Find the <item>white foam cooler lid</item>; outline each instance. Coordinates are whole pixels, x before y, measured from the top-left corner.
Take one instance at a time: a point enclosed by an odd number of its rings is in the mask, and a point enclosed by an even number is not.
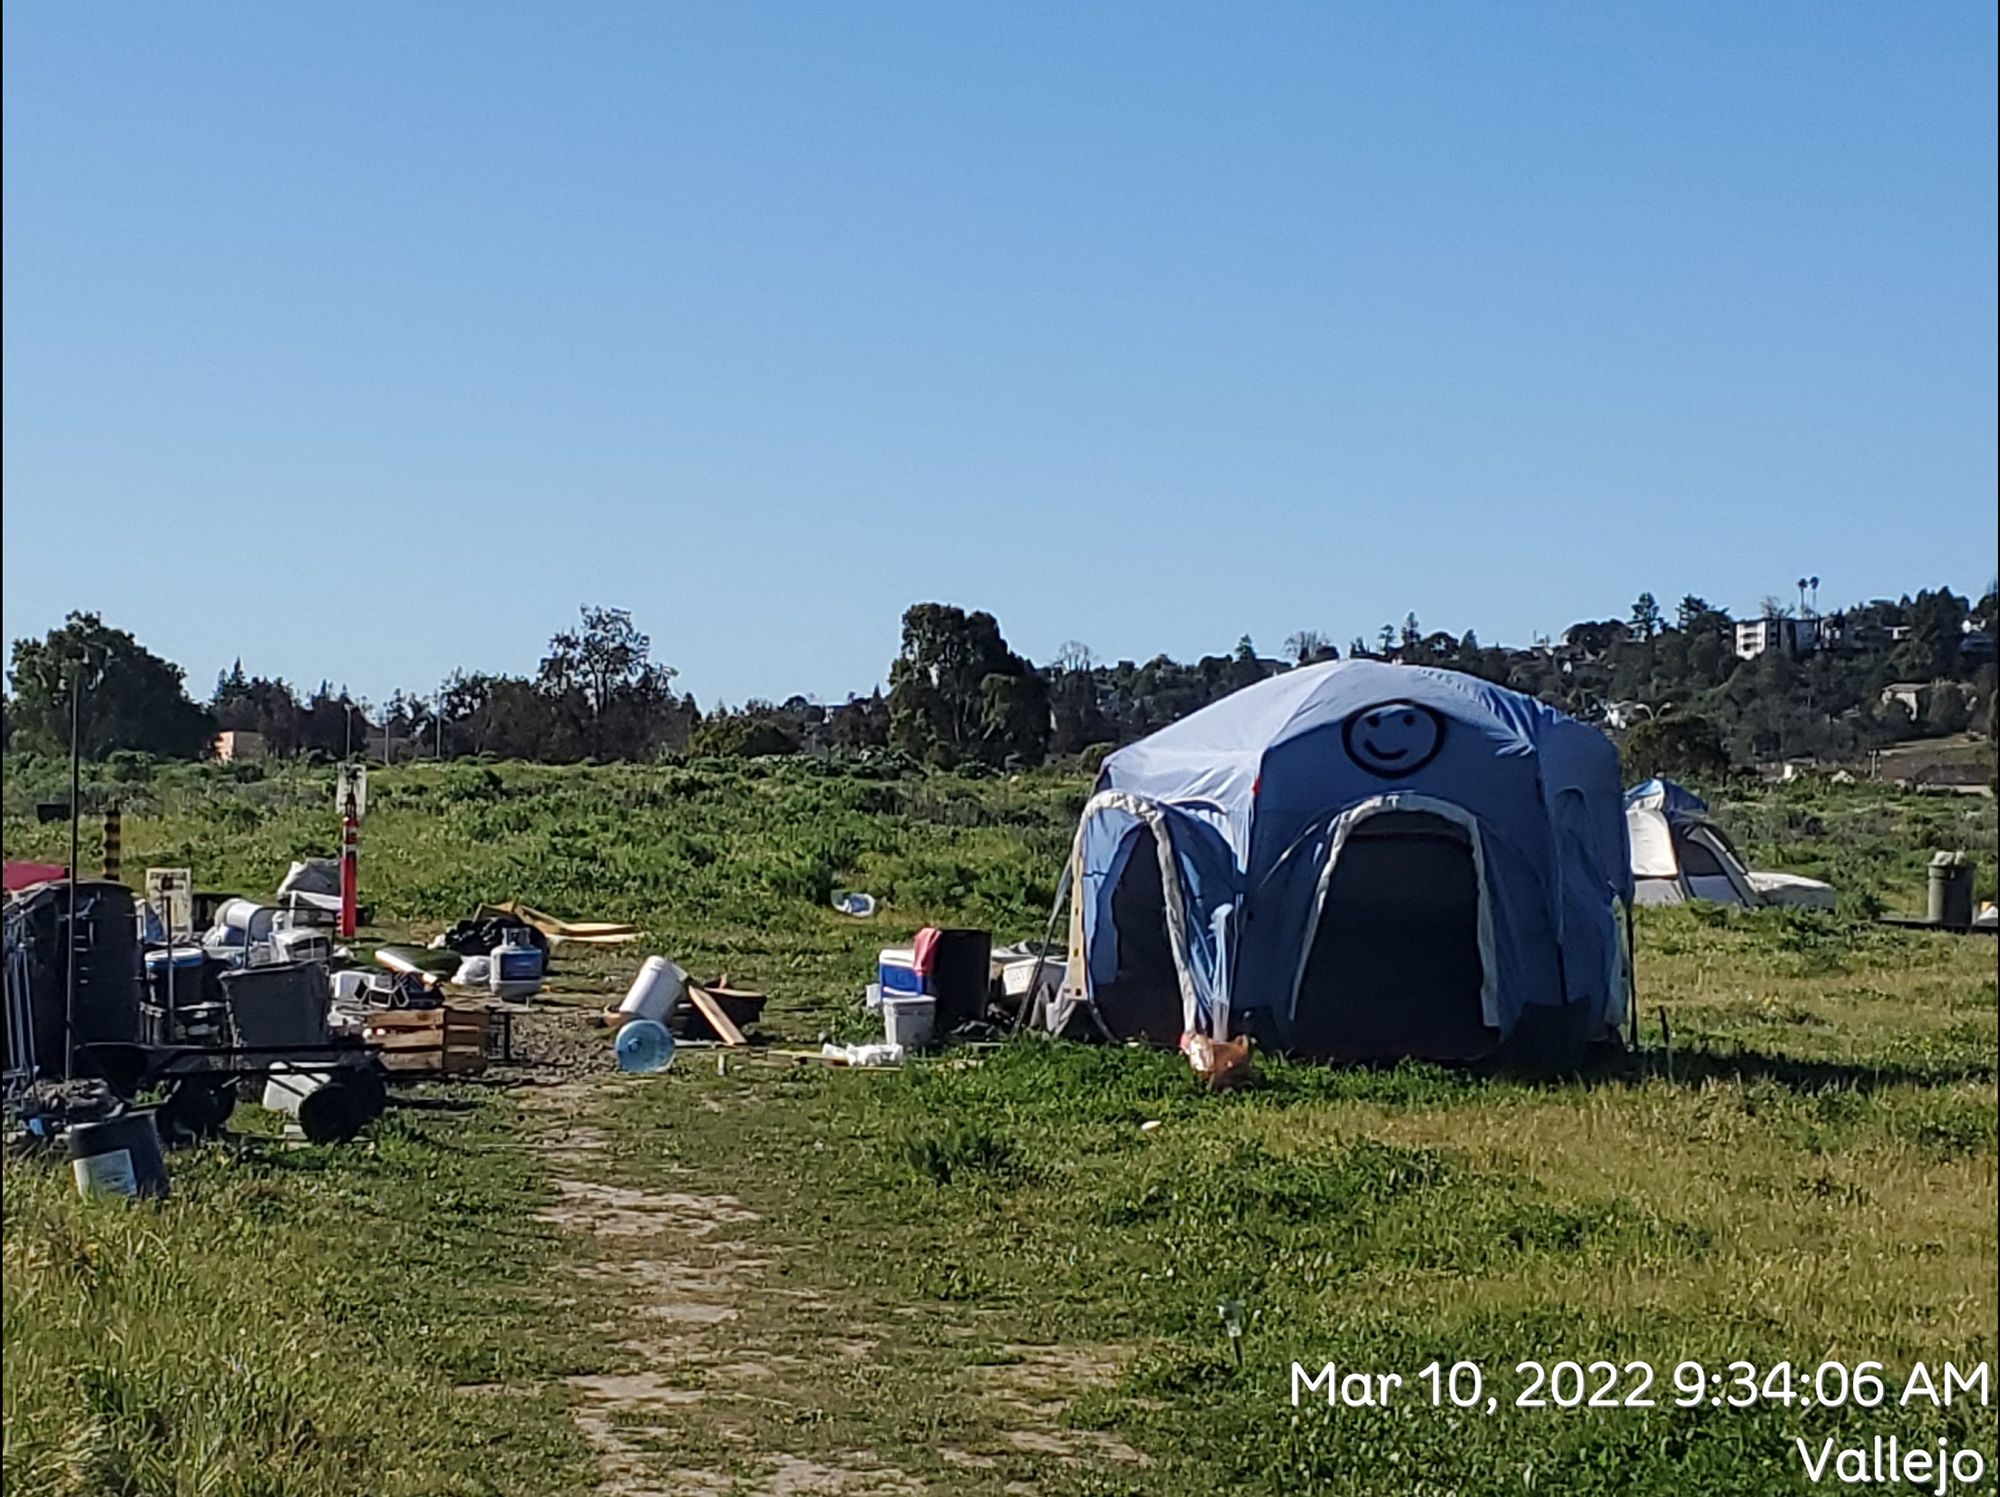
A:
[[[1017,997],[1027,993],[1038,959],[1033,957],[1009,960],[1002,971],[1003,990],[1008,996]],[[1062,957],[1049,956],[1040,959],[1045,986],[1059,987],[1067,973],[1067,961]]]

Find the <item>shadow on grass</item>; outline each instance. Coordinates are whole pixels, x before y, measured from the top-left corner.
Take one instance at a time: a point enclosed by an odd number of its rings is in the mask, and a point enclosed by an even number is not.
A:
[[[1796,1092],[1847,1090],[1868,1093],[1894,1086],[1939,1087],[1965,1082],[1992,1083],[2000,1072],[1991,1062],[1912,1063],[1897,1061],[1862,1063],[1804,1059],[1745,1048],[1724,1052],[1702,1049],[1685,1050],[1654,1047],[1627,1055],[1590,1078],[1615,1082],[1664,1080],[1676,1085],[1699,1086],[1712,1082],[1731,1083],[1769,1082]]]
[[[393,1094],[387,1104],[392,1110],[440,1113],[457,1115],[468,1114],[477,1110],[477,1104],[467,1100],[445,1097],[413,1096],[402,1094]]]

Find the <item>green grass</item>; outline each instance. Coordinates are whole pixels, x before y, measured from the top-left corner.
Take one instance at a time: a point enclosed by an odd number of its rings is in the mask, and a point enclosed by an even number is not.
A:
[[[1869,784],[1845,786],[1808,778],[1788,785],[1734,787],[1713,799],[1714,811],[1752,867],[1777,869],[1825,879],[1840,891],[1844,909],[1861,916],[1886,911],[1922,915],[1926,898],[1926,865],[1935,851],[1966,851],[1978,860],[1976,896],[1991,901],[1996,892],[1996,808],[1992,797],[1897,792]]]
[[[444,1492],[796,1490],[1202,1494],[1214,1492],[1660,1492],[1800,1490],[1793,1436],[1969,1441],[1994,1457],[1992,1410],[1515,1410],[1522,1359],[1647,1360],[1665,1377],[1678,1360],[1976,1362],[1996,1357],[1996,982],[1991,943],[1875,926],[1870,910],[1921,908],[1927,853],[1962,846],[1994,866],[1993,802],[1796,784],[1721,796],[1717,809],[1757,865],[1828,876],[1844,894],[1837,914],[1697,908],[1641,912],[1639,971],[1648,1049],[1625,1070],[1567,1083],[1483,1078],[1426,1066],[1333,1070],[1260,1059],[1254,1087],[1211,1096],[1174,1056],[1028,1041],[874,1075],[691,1052],[664,1078],[592,1078],[536,1107],[482,1094],[463,1112],[396,1112],[362,1148],[177,1155],[172,1203],[133,1211],[83,1205],[48,1167],[11,1160],[6,1173],[6,1472],[9,1491]],[[646,947],[562,965],[564,987],[602,992],[653,948],[770,990],[769,1032],[798,1041],[863,1027],[854,1000],[876,949],[933,918],[991,925],[1002,939],[1038,934],[1084,784],[1055,770],[1014,778],[848,772],[801,762],[566,769],[458,764],[376,775],[363,881],[387,934],[437,929],[481,900],[515,896],[565,915],[637,921]],[[206,886],[269,890],[292,855],[330,850],[331,774],[167,768],[125,781],[127,864],[190,862]],[[1386,1411],[1291,1408],[1291,1362],[1411,1375],[1430,1359],[1479,1361],[1503,1405],[1492,1417],[1432,1409],[1426,1396]],[[24,817],[46,767],[8,768],[9,855],[61,855],[62,830]],[[866,887],[891,902],[880,921],[850,922],[824,907],[831,887]],[[1240,1368],[1216,1308],[1227,1300],[1245,1316]],[[582,1200],[563,1236],[534,1213]]]
[[[496,1101],[440,1093],[427,1111],[395,1110],[350,1148],[284,1147],[258,1113],[240,1116],[260,1135],[173,1154],[170,1199],[141,1206],[78,1200],[64,1168],[50,1161],[9,1159],[4,1194],[5,1488],[22,1494],[215,1493],[529,1494],[585,1489],[593,1465],[553,1380],[602,1361],[553,1266],[557,1231],[534,1216],[544,1197],[535,1160],[517,1146],[514,1110]]]
[[[938,918],[990,927],[1013,936],[1040,933],[1088,786],[1066,773],[981,777],[836,767],[797,759],[569,769],[513,763],[420,765],[373,773],[361,851],[363,897],[379,921],[432,933],[484,902],[512,897],[567,917],[633,921],[691,969],[747,970],[827,1023],[845,1017],[874,952]],[[107,769],[85,797],[122,803],[124,860],[134,876],[148,864],[192,867],[200,887],[269,897],[291,859],[337,852],[333,769],[139,764]],[[9,856],[67,860],[67,826],[35,823],[33,802],[64,793],[60,765],[9,760],[4,825]],[[828,907],[835,888],[870,890],[891,907],[883,919],[855,922]],[[85,826],[85,864],[95,866],[96,827]]]
[[[1259,1086],[1219,1098],[1195,1089],[1177,1057],[1034,1043],[890,1076],[695,1073],[624,1095],[614,1115],[620,1138],[660,1140],[670,1164],[728,1158],[732,1191],[769,1222],[749,1236],[781,1243],[790,1284],[808,1283],[840,1313],[796,1342],[781,1316],[767,1329],[810,1363],[814,1335],[875,1335],[886,1374],[858,1388],[801,1374],[790,1394],[822,1411],[812,1449],[866,1448],[937,1480],[939,1442],[1048,1491],[1777,1491],[1798,1486],[1792,1436],[1855,1429],[1855,1417],[1797,1412],[1511,1410],[1458,1418],[1421,1400],[1390,1412],[1291,1409],[1291,1362],[1413,1374],[1430,1359],[1480,1361],[1496,1388],[1518,1390],[1520,1360],[1649,1360],[1665,1379],[1678,1360],[1974,1362],[1994,1357],[1994,991],[1990,950],[1945,938],[1853,932],[1808,972],[1782,972],[1789,919],[1712,923],[1684,910],[1647,922],[1646,997],[1675,1014],[1676,1053],[1588,1083],[1493,1082],[1424,1066],[1342,1072],[1263,1062]],[[1022,1456],[970,1372],[985,1358],[1042,1346],[1082,1347],[1107,1368],[1058,1417],[1067,1431],[1109,1431],[1155,1462],[1141,1473]],[[1907,1411],[1877,1422],[1905,1437],[1991,1444],[1991,1411]],[[1249,1322],[1243,1368],[1232,1361],[1217,1311],[1239,1301]],[[1769,964],[1728,996],[1712,993],[1703,973],[1755,967],[1761,949]]]

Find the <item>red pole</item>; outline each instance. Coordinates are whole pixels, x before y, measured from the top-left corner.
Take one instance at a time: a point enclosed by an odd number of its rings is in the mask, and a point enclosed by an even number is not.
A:
[[[351,939],[356,935],[358,888],[358,820],[356,816],[354,799],[351,793],[344,804],[340,877],[340,907],[338,932],[341,939]]]

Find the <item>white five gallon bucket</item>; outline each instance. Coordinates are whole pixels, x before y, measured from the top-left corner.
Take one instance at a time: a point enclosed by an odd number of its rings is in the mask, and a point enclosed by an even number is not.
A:
[[[911,1050],[926,1048],[931,1044],[935,1027],[936,999],[931,996],[885,994],[882,1002],[886,1042]]]
[[[663,1023],[683,991],[688,980],[686,972],[670,959],[656,955],[646,959],[617,1012],[628,1020],[643,1019]]]

